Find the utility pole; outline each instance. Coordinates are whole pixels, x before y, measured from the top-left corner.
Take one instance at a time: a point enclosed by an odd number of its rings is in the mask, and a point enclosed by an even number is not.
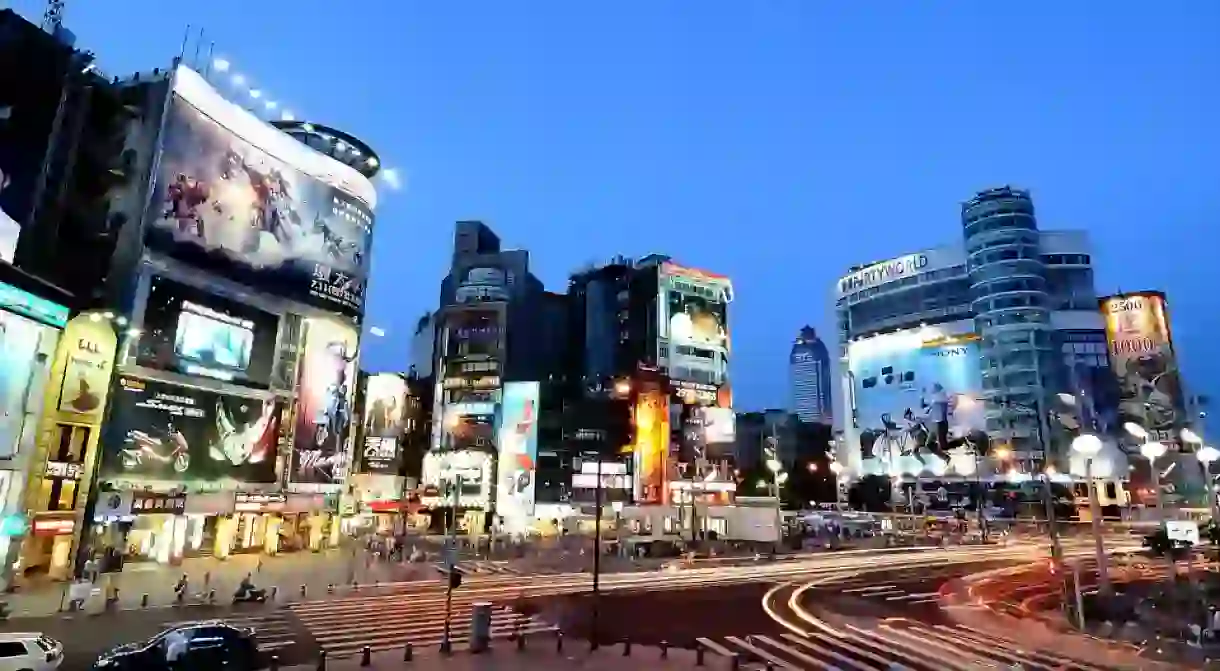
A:
[[[454,478],[453,485],[453,506],[448,526],[445,544],[446,559],[445,557],[447,582],[444,626],[440,648],[441,654],[451,654],[452,650],[451,631],[452,600],[454,590],[460,583],[460,575],[456,566],[456,517],[460,504],[460,497],[463,478],[459,475]]]
[[[592,605],[590,632],[590,650],[597,650],[599,646],[598,637],[599,602],[600,598],[601,528],[603,505],[602,462],[604,450],[598,452],[596,470],[595,499],[595,522],[593,560]]]

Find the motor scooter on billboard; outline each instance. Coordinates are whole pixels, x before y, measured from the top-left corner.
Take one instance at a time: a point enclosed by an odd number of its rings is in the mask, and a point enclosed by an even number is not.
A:
[[[122,465],[125,471],[138,471],[146,462],[154,464],[169,464],[175,473],[185,473],[190,466],[189,444],[186,437],[170,422],[166,429],[157,431],[159,435],[136,429],[129,430],[121,454]]]

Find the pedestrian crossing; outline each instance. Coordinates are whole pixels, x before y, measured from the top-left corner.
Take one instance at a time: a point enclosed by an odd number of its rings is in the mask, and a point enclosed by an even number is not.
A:
[[[509,561],[479,560],[462,560],[455,564],[458,571],[466,575],[477,574],[499,574],[522,575],[521,571],[513,567]],[[442,562],[433,563],[433,567],[442,572],[448,570]]]
[[[1082,663],[1052,653],[1034,650],[1013,639],[1000,638],[960,626],[928,625],[907,620],[883,622],[870,629],[851,626],[834,630],[808,632],[804,635],[793,633],[723,637],[698,639],[707,656],[734,657],[746,667],[822,671],[976,671],[980,669],[1021,669],[1025,671],[1109,671],[1109,669]]]
[[[366,645],[374,652],[402,648],[408,643],[418,648],[438,647],[444,637],[447,598],[444,592],[437,591],[410,595],[353,597],[328,601],[296,603],[287,608],[310,635],[318,647],[332,657],[356,654]],[[493,640],[509,638],[517,634],[542,635],[554,632],[554,627],[539,618],[528,616],[502,604],[491,604],[491,635]],[[485,599],[458,591],[453,592],[450,602],[450,641],[456,647],[467,645],[470,639],[471,618],[475,603],[490,603]]]

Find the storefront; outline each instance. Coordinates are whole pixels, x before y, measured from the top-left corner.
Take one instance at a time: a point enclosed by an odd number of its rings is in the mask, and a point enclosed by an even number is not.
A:
[[[37,452],[38,421],[52,385],[47,384],[52,375],[55,357],[62,331],[68,321],[67,296],[5,263],[0,263],[0,514],[5,522],[0,527],[0,575],[2,587],[8,587],[11,566],[30,566],[17,560],[24,538],[37,547],[38,559],[34,572],[51,572],[51,556],[60,557],[66,563],[71,553],[70,529],[68,548],[54,551],[54,538],[62,534],[52,531],[44,524],[37,539],[33,537],[26,505],[26,490],[30,482],[39,483],[38,475],[31,475],[41,464]],[[63,574],[67,564],[63,563],[56,572]]]

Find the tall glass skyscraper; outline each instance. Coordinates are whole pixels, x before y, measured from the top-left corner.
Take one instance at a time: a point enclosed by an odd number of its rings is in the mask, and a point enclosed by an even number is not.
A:
[[[805,325],[800,331],[794,343],[790,356],[790,387],[792,412],[803,422],[833,424],[832,383],[829,351],[812,326]]]

